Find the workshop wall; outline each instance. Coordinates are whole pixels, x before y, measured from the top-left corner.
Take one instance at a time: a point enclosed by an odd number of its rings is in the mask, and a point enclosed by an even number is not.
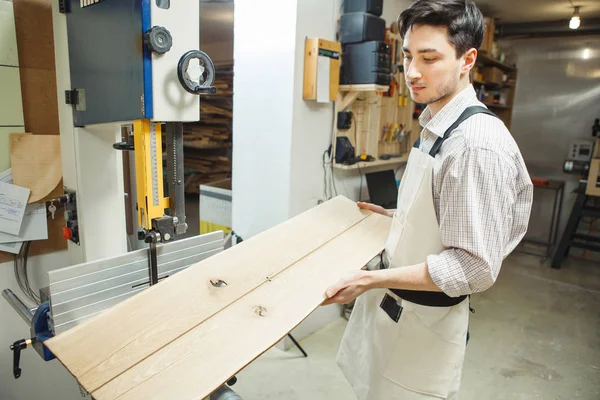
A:
[[[9,114],[10,120],[0,119],[0,143],[0,171],[9,167],[8,134],[25,131],[40,134],[58,134],[58,118],[56,108],[56,87],[54,75],[54,50],[52,45],[51,0],[24,0],[14,1],[0,0],[0,92],[2,111]],[[22,377],[15,381],[12,374],[12,353],[8,346],[18,340],[30,337],[29,327],[2,297],[0,306],[0,398],[7,400],[45,398],[81,399],[77,383],[58,361],[46,362],[31,348],[24,351],[21,356]],[[66,251],[56,251],[66,247],[62,239],[55,245],[48,247],[41,240],[32,246],[32,252],[38,253],[42,250],[36,248],[41,244],[44,252],[53,251],[49,254],[28,257],[28,275],[33,289],[48,285],[48,270],[68,265]],[[11,289],[19,298],[24,298],[14,276],[13,261],[0,263],[0,290]],[[58,218],[49,224],[50,234],[58,235],[62,226]],[[0,260],[13,260],[12,255],[0,252]]]
[[[32,347],[22,351],[20,365],[23,373],[19,379],[14,379],[12,372],[12,352],[8,347],[17,340],[32,337],[27,325],[4,299],[0,297],[0,396],[1,400],[46,399],[74,400],[82,399],[77,382],[65,368],[56,360],[45,362]],[[28,268],[31,284],[35,290],[40,287],[48,285],[48,271],[60,267],[67,266],[67,251],[62,251],[39,256],[31,257],[28,261]],[[0,263],[0,290],[10,289],[25,302],[24,297],[15,280],[12,262]],[[26,303],[32,307],[33,302]]]
[[[232,225],[238,235],[247,238],[289,219],[289,200],[292,111],[294,84],[294,66],[296,30],[296,1],[259,0],[250,2],[239,2],[234,8],[234,93],[233,98]],[[268,13],[278,16],[265,18]]]
[[[513,47],[518,57],[518,73],[512,124],[512,132],[521,150],[531,176],[565,180],[567,184],[565,191],[558,240],[570,214],[575,197],[571,192],[578,184],[578,176],[563,173],[562,169],[572,140],[592,140],[592,126],[595,118],[600,118],[600,37],[593,36],[575,37],[526,39],[503,41],[501,45]],[[535,196],[528,236],[540,236],[544,241],[547,237],[553,199],[551,193],[544,194],[540,192]]]
[[[22,103],[22,96],[20,84],[20,74],[14,13],[13,1],[0,0],[0,86],[3,90],[0,90],[0,172],[10,167],[9,138],[11,133],[21,133],[25,131]]]
[[[353,200],[368,200],[368,194],[365,179],[357,170],[333,170],[329,164],[323,164],[323,154],[331,142],[331,134],[333,127],[334,103],[320,104],[313,101],[302,100],[303,71],[304,65],[304,41],[306,37],[320,37],[330,40],[335,40],[335,24],[342,11],[343,0],[335,0],[334,2],[310,1],[299,1],[296,44],[295,84],[293,120],[292,155],[290,209],[290,216],[296,215],[315,205],[321,200],[326,200],[323,186],[328,185],[328,193],[343,195]],[[400,13],[411,4],[412,0],[385,0],[382,16],[386,21],[387,26],[396,21]],[[333,175],[335,183],[329,181]],[[327,173],[327,181],[325,177],[324,166]],[[317,14],[316,9],[320,10]]]

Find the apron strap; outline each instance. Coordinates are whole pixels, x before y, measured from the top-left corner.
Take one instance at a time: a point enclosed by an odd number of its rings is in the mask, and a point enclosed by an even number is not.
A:
[[[456,129],[459,125],[467,119],[476,114],[482,113],[493,116],[497,118],[497,115],[492,112],[486,108],[481,106],[473,106],[466,108],[456,121],[446,130],[443,136],[437,139],[429,153],[430,156],[435,157],[442,145],[445,140],[449,137],[451,132]],[[420,142],[420,137],[415,144],[415,148]]]

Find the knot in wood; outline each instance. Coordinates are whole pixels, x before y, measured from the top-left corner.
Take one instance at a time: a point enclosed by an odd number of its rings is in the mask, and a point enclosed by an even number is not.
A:
[[[266,316],[267,310],[265,307],[261,306],[256,306],[255,308],[255,312],[258,316],[262,317]]]

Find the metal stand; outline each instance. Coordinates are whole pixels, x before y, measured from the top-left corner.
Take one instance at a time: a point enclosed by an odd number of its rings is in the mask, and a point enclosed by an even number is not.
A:
[[[568,221],[556,251],[552,263],[552,268],[556,269],[560,269],[563,261],[567,257],[571,247],[580,248],[600,252],[600,245],[596,244],[600,242],[600,237],[576,233],[580,221],[582,217],[587,217],[600,218],[600,208],[586,204],[590,198],[586,193],[586,182],[580,182],[579,187],[574,191],[578,194]]]
[[[539,189],[555,191],[551,218],[547,241],[543,241],[538,239],[525,237],[522,242],[546,247],[546,250],[542,260],[543,263],[550,258],[556,244],[560,222],[565,183],[564,181],[549,181],[548,184],[536,184],[534,189]],[[539,255],[539,253],[535,253],[524,251],[529,254]]]
[[[286,335],[290,338],[297,348],[301,351],[304,356],[305,357],[309,356],[307,354],[301,346],[294,338],[291,334]]]

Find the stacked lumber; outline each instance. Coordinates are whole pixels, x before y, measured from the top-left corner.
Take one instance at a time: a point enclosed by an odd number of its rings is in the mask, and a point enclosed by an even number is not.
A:
[[[183,124],[184,146],[184,165],[186,169],[186,193],[198,193],[200,184],[208,183],[231,177],[231,170],[233,87],[233,65],[217,66],[214,85],[217,89],[217,94],[202,96],[200,102],[200,122]]]

